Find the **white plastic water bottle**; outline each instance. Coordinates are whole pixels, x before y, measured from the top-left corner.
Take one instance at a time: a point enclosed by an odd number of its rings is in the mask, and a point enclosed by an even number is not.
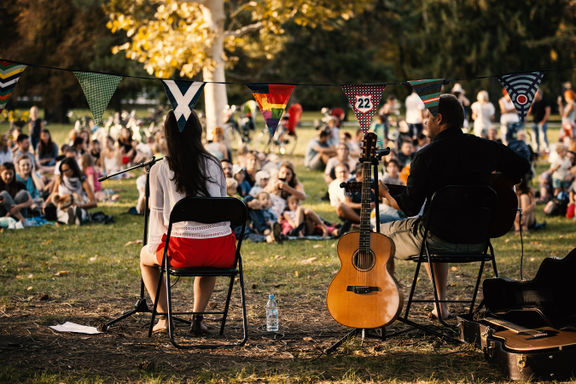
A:
[[[277,332],[279,328],[278,315],[278,308],[273,294],[270,294],[268,301],[266,305],[266,330],[269,332]]]

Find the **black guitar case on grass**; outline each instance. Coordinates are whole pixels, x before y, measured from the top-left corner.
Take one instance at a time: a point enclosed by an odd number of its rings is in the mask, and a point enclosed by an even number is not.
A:
[[[563,380],[576,377],[576,248],[563,258],[547,258],[543,260],[534,279],[526,281],[519,281],[503,278],[486,279],[483,285],[484,301],[486,308],[486,316],[476,321],[468,316],[459,317],[460,340],[473,344],[482,349],[488,361],[498,367],[513,380]]]
[[[499,315],[515,311],[537,311],[553,328],[560,328],[570,326],[576,326],[576,247],[565,258],[544,258],[533,280],[519,281],[503,278],[492,278],[484,280],[483,287],[484,302],[488,313]]]

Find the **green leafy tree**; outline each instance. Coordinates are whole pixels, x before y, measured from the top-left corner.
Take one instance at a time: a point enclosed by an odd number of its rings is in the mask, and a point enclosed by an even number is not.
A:
[[[283,26],[287,21],[313,28],[337,28],[342,21],[350,18],[370,5],[369,0],[353,0],[344,2],[324,0],[282,0],[236,1],[212,0],[198,1],[159,0],[151,2],[142,0],[131,1],[111,0],[108,6],[110,13],[109,27],[113,32],[124,31],[128,42],[117,47],[115,51],[125,50],[128,58],[142,62],[149,73],[161,77],[171,76],[176,70],[179,76],[193,78],[201,71],[203,80],[211,82],[225,82],[225,66],[234,64],[236,59],[226,54],[235,49],[241,49],[248,58],[264,57],[269,60],[280,51],[287,38]],[[226,86],[209,84],[205,88],[207,127],[210,130],[222,122],[222,112],[227,103]]]
[[[0,29],[7,32],[0,47],[0,57],[29,63],[68,69],[91,70],[127,74],[145,74],[141,68],[123,57],[110,55],[110,48],[119,43],[119,37],[112,35],[105,26],[107,19],[100,0],[18,0],[10,4],[9,11],[0,15]],[[19,96],[27,96],[33,99],[41,98],[40,105],[45,108],[45,116],[48,121],[55,122],[68,121],[67,113],[70,108],[87,106],[82,90],[72,72],[31,67],[23,75],[15,91],[14,100]],[[134,94],[141,89],[142,84],[127,79],[122,82],[114,99],[115,107],[119,109],[121,98]]]

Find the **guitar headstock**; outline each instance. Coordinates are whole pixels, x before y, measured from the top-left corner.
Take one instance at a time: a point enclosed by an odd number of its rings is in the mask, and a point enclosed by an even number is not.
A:
[[[366,159],[366,160],[375,158],[376,154],[376,149],[377,137],[375,133],[371,132],[366,132],[363,139],[362,152],[362,158]]]

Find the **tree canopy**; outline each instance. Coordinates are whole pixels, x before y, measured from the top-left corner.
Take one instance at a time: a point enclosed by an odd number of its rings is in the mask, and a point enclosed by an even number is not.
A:
[[[527,0],[521,3],[492,0],[360,0],[344,2],[327,0],[227,0],[184,1],[170,0],[74,0],[17,0],[0,5],[0,58],[64,68],[90,70],[130,75],[145,75],[146,71],[156,76],[200,78],[220,64],[222,78],[212,77],[213,81],[319,83],[384,82],[441,77],[464,80],[466,89],[485,88],[497,92],[498,82],[483,76],[530,70],[547,69],[542,86],[552,97],[560,91],[562,82],[574,80],[576,3],[571,0]],[[76,80],[70,72],[39,69],[26,71],[14,95],[40,96],[50,119],[54,121],[64,118],[67,108],[86,105]],[[337,87],[296,87],[293,99],[313,108],[323,105],[342,105],[346,100]],[[122,96],[155,85],[138,79],[125,79],[112,102],[117,107]],[[244,86],[232,86],[227,89],[232,102],[239,103],[252,96]],[[388,86],[384,92],[402,95],[406,88]],[[214,17],[209,8],[221,6],[221,17]],[[221,50],[209,50],[220,37]]]

